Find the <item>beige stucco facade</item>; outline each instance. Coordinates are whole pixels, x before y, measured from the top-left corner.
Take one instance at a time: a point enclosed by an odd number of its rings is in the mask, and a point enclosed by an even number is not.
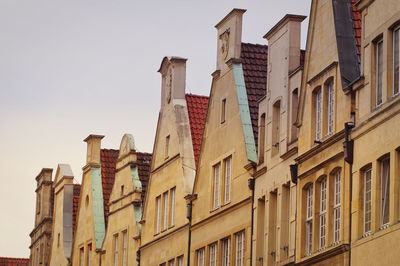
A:
[[[258,147],[259,161],[255,178],[254,210],[256,214],[254,218],[254,235],[253,240],[255,251],[253,257],[253,265],[283,265],[294,264],[296,219],[296,184],[291,181],[290,164],[296,164],[294,160],[297,156],[297,127],[293,126],[297,113],[299,89],[301,85],[302,66],[300,60],[302,51],[300,49],[300,26],[305,17],[303,16],[287,15],[275,25],[265,36],[268,41],[268,64],[270,68],[267,78],[267,96],[259,102],[259,132]]]

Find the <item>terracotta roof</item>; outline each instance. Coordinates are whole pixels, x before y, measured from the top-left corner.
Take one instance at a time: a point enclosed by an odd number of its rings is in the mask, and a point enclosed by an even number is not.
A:
[[[356,3],[360,0],[351,0],[352,8],[352,16],[354,27],[356,42],[357,42],[358,54],[358,55],[360,59],[361,49],[361,13],[357,10]]]
[[[79,202],[80,193],[81,185],[77,184],[74,184],[73,193],[73,211],[72,220],[73,230],[73,234],[75,233],[76,225],[76,221],[78,208]]]
[[[241,59],[247,94],[252,124],[256,147],[257,147],[258,143],[258,101],[266,94],[267,70],[267,57],[268,47],[265,45],[245,43],[242,43],[241,48]]]
[[[204,128],[205,121],[208,104],[208,96],[203,96],[191,94],[186,94],[186,99],[188,111],[192,139],[193,149],[195,160],[196,166],[199,157],[201,141]]]
[[[14,258],[4,257],[0,257],[0,266],[28,266],[29,264],[29,259],[25,258]]]
[[[119,154],[119,150],[109,149],[101,149],[101,173],[103,193],[103,201],[104,211],[105,223],[107,227],[107,223],[109,208],[108,204],[110,195],[112,190],[115,178],[116,166],[116,162]]]
[[[144,203],[147,190],[149,177],[150,173],[150,169],[152,157],[152,153],[147,153],[137,152],[137,161],[139,176],[139,178],[142,184],[142,192],[141,196],[142,200],[142,207]]]

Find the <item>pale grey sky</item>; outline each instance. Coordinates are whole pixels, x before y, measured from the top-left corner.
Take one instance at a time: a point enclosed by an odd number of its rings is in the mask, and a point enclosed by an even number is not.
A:
[[[247,9],[243,22],[243,42],[266,44],[262,36],[287,13],[309,15],[310,0],[231,0],[205,0],[199,1],[179,0],[163,1],[111,0],[0,0],[0,203],[0,256],[19,257],[29,257],[30,234],[34,225],[35,191],[35,178],[43,167],[53,168],[55,173],[58,162],[71,164],[77,182],[81,181],[82,169],[85,163],[86,146],[82,140],[92,133],[105,135],[102,148],[118,148],[124,132],[133,134],[139,151],[152,151],[160,100],[160,75],[157,71],[164,56],[173,55],[187,58],[187,92],[208,95],[211,84],[211,73],[215,70],[216,54],[216,31],[214,27],[233,7]],[[302,45],[304,49],[308,19],[302,25]]]

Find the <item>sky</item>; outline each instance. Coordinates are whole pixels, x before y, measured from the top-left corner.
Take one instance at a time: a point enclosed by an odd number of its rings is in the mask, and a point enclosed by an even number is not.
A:
[[[152,152],[160,102],[161,76],[157,72],[164,56],[178,56],[187,58],[186,93],[209,95],[211,84],[211,74],[216,68],[217,32],[214,26],[234,8],[248,9],[244,15],[242,42],[268,44],[262,37],[287,13],[308,16],[311,0],[204,0],[200,1],[180,0],[160,1],[112,0],[0,0],[0,196],[0,256],[15,257],[29,257],[30,233],[34,227],[36,177],[43,168],[53,168],[53,178],[59,163],[71,164],[76,183],[80,183],[86,154],[86,144],[82,141],[90,134],[105,135],[101,147],[118,149],[124,133],[132,133],[139,152]],[[308,19],[302,23],[302,47],[305,47]]]

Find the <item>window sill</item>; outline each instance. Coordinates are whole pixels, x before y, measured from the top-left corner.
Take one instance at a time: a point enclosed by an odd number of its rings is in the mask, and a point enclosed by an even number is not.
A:
[[[230,199],[229,201],[224,203],[221,207],[225,207],[227,205],[231,203]]]
[[[210,213],[215,212],[221,207],[219,206],[215,208],[214,207],[211,211],[210,209]]]

